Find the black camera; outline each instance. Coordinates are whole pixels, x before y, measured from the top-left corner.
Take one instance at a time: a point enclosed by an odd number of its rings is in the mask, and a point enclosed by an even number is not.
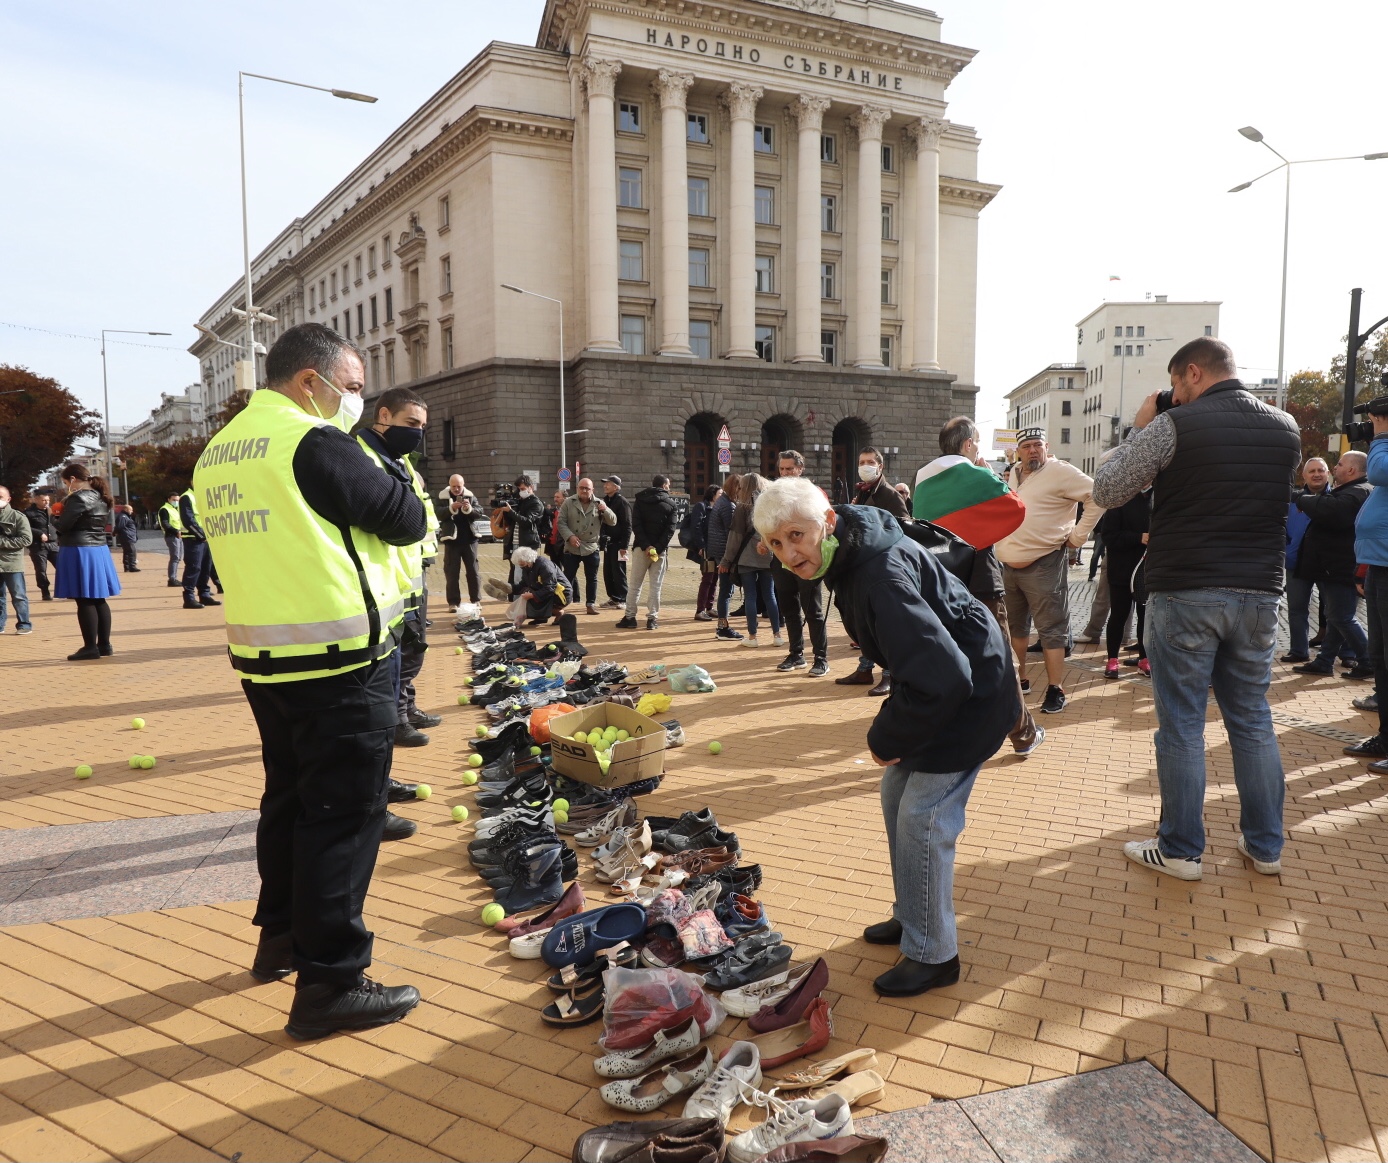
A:
[[[1169,388],[1158,393],[1155,401],[1157,414],[1161,414],[1176,406],[1174,398],[1174,389]]]
[[[1349,443],[1373,440],[1375,435],[1372,420],[1363,420],[1347,425],[1344,434]],[[1358,416],[1388,416],[1388,394],[1375,397],[1367,403],[1353,407],[1353,413]],[[1388,389],[1388,372],[1381,377],[1381,386]]]

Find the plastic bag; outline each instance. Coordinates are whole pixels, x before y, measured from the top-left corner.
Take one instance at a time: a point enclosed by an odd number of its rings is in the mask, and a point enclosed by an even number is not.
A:
[[[649,692],[641,696],[636,705],[637,713],[650,717],[666,712],[672,704],[672,697],[667,694]]]
[[[707,671],[697,664],[691,664],[669,672],[667,676],[672,691],[679,693],[699,693],[716,691],[716,685]]]
[[[461,626],[482,618],[482,610],[480,604],[470,603],[463,603],[457,608],[455,620],[456,625]]]
[[[608,1051],[636,1049],[649,1043],[657,1032],[675,1027],[694,1017],[699,1023],[704,1039],[716,1031],[727,1015],[719,1001],[704,990],[701,978],[673,968],[639,969],[610,968],[605,973],[604,1033],[599,1044]]]
[[[529,732],[536,744],[544,745],[551,741],[551,733],[550,720],[555,717],[575,711],[577,708],[565,702],[559,702],[535,709],[530,715],[529,724]]]

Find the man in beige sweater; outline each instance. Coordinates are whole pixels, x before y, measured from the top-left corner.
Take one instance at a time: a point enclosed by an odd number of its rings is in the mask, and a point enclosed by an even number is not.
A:
[[[1061,711],[1068,701],[1061,683],[1070,618],[1067,561],[1070,548],[1082,546],[1103,512],[1091,499],[1092,479],[1069,463],[1050,456],[1043,428],[1027,428],[1018,432],[1017,459],[1008,475],[1008,485],[1025,503],[1026,516],[1019,529],[995,545],[995,553],[1002,564],[1008,620],[1019,672],[1024,677],[1031,626],[1034,619],[1043,650],[1048,686],[1041,710],[1047,714]],[[1077,504],[1084,503],[1083,519],[1076,522]],[[1029,679],[1022,677],[1023,692],[1030,690]]]

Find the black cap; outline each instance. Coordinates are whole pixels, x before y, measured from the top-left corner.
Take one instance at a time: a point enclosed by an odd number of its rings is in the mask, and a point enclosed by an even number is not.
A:
[[[616,475],[612,475],[601,478],[603,483],[612,483],[619,488],[622,486],[622,479]]]

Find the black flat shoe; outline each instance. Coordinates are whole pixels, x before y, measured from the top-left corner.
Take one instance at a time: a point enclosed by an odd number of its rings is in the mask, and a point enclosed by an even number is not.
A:
[[[932,989],[951,985],[958,982],[960,975],[960,964],[957,956],[948,961],[938,964],[928,964],[905,957],[892,968],[876,978],[873,984],[877,993],[884,996],[905,997],[918,995]]]
[[[259,981],[266,983],[285,979],[292,971],[292,934],[286,933],[274,936],[267,935],[262,930],[253,964],[250,971],[251,975]]]
[[[84,647],[67,657],[68,661],[94,660],[99,659],[101,655],[97,647],[94,646],[90,647]]]
[[[340,1030],[353,1030],[371,1028],[395,1022],[407,1015],[420,1002],[420,994],[414,986],[386,987],[380,983],[365,979],[352,989],[341,989],[328,984],[301,985],[297,988],[285,1032],[299,1041],[323,1037]]]
[[[406,839],[415,835],[418,830],[417,825],[412,821],[396,815],[387,811],[385,825],[382,837],[382,842]]]
[[[111,657],[114,653],[113,648],[108,644],[106,645],[99,645],[97,649],[101,657]]]
[[[414,783],[406,783],[391,779],[388,788],[388,802],[392,804],[410,802],[417,799],[417,789],[419,785]]]
[[[871,944],[894,945],[899,944],[903,931],[900,922],[894,918],[865,927],[863,934],[863,940]]]

